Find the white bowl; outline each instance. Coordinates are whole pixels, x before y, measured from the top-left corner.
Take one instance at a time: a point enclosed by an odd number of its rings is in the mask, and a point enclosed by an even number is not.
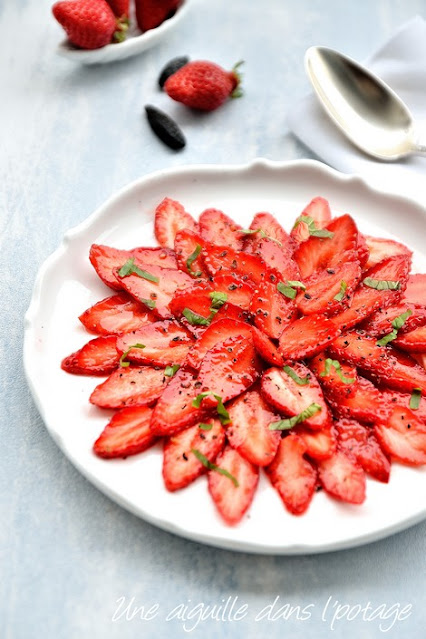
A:
[[[67,38],[57,46],[57,53],[62,56],[85,65],[100,64],[121,60],[138,54],[152,47],[166,37],[169,32],[175,28],[186,14],[191,0],[183,0],[183,3],[172,17],[166,20],[159,26],[144,33],[130,29],[129,34],[126,40],[120,43],[110,44],[98,49],[91,50],[87,50],[76,48]]]

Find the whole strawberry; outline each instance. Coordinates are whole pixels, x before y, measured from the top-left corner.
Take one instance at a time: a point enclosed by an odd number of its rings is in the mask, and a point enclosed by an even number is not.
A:
[[[125,19],[129,19],[129,0],[107,0],[107,2],[111,8],[114,14],[118,18]]]
[[[135,0],[136,18],[138,26],[142,32],[144,32],[157,27],[174,14],[180,5],[182,0]]]
[[[214,110],[220,106],[230,97],[240,97],[242,93],[240,87],[241,78],[236,71],[241,62],[234,66],[232,70],[228,72],[218,65],[208,61],[195,61],[188,63],[167,79],[164,89],[171,98],[191,108],[208,111]]]
[[[112,10],[105,0],[61,0],[52,6],[52,11],[54,16],[64,29],[70,41],[75,45],[85,49],[96,49],[104,46],[108,44],[112,41],[117,29],[117,22]]]

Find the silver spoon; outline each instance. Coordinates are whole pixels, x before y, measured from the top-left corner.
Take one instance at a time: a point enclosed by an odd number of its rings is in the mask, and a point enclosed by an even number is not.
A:
[[[418,142],[412,115],[402,100],[383,81],[351,59],[331,49],[323,47],[312,47],[307,50],[305,57],[306,70],[318,97],[326,112],[353,144],[366,153],[378,159],[392,161],[414,153],[426,153],[426,147]]]

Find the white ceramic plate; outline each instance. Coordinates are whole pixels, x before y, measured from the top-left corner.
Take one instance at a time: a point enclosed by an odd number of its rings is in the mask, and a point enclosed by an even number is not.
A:
[[[170,30],[174,29],[186,14],[191,0],[183,0],[183,3],[173,16],[165,21],[158,27],[142,33],[135,27],[130,27],[127,39],[120,43],[110,44],[98,49],[91,50],[87,50],[76,48],[67,38],[57,46],[57,53],[62,56],[85,65],[100,64],[121,60],[138,54],[152,47],[166,37]],[[135,25],[134,18],[130,23]]]
[[[287,229],[309,200],[318,194],[328,198],[335,214],[350,212],[365,233],[387,236],[395,235],[415,249],[414,270],[426,272],[426,258],[420,254],[426,223],[426,212],[419,206],[405,199],[375,191],[358,178],[344,175],[314,161],[279,163],[257,160],[246,166],[192,166],[158,172],[138,180],[116,195],[78,227],[68,232],[62,245],[43,265],[38,275],[31,304],[27,314],[24,352],[25,370],[36,403],[50,433],[64,453],[93,484],[125,508],[163,529],[197,541],[240,551],[282,554],[306,554],[354,546],[387,536],[419,521],[426,516],[426,469],[407,468],[394,463],[389,485],[368,481],[366,502],[360,506],[345,505],[330,498],[323,492],[316,494],[307,513],[299,518],[286,513],[277,494],[263,476],[248,516],[235,528],[226,526],[217,514],[207,491],[206,477],[202,477],[188,488],[173,494],[164,489],[161,474],[161,446],[124,460],[105,461],[92,454],[92,444],[106,424],[111,413],[89,405],[88,396],[100,379],[68,375],[60,369],[61,359],[91,339],[77,319],[82,310],[112,293],[99,280],[88,260],[89,247],[94,242],[108,244],[121,248],[154,244],[152,221],[154,208],[165,195],[180,200],[194,215],[211,206],[222,209],[247,228],[254,213],[264,210],[272,212]]]

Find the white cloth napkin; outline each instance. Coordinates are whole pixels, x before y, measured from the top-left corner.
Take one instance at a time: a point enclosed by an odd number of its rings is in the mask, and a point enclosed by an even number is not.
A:
[[[350,143],[326,115],[313,92],[293,106],[287,116],[289,127],[298,138],[328,164],[346,173],[356,173],[367,179],[372,185],[385,190],[405,195],[417,200],[421,204],[426,205],[426,156],[413,156],[391,164],[377,161],[365,155]],[[418,124],[420,142],[426,145],[426,22],[420,17],[415,17],[403,26],[371,57],[366,62],[366,66],[373,72],[380,77],[404,100]]]

